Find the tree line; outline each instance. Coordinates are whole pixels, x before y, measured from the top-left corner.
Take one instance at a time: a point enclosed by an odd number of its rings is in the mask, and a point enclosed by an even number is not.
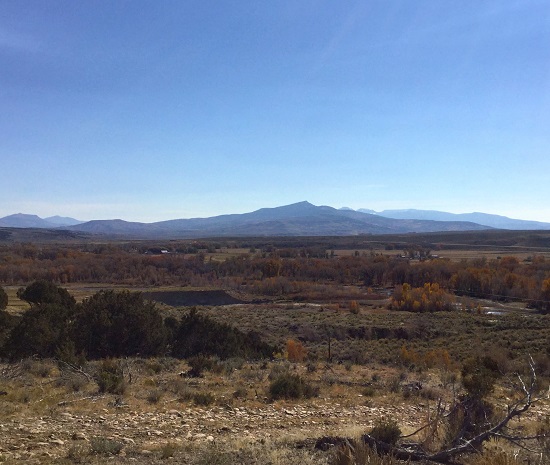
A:
[[[361,285],[367,287],[393,287],[407,283],[416,289],[429,282],[458,295],[499,300],[521,299],[530,301],[531,306],[545,312],[550,311],[550,260],[535,255],[528,260],[520,261],[514,256],[491,260],[485,258],[456,262],[446,259],[425,259],[417,262],[396,254],[356,253],[350,256],[336,256],[330,251],[314,247],[293,249],[268,247],[260,250],[252,249],[249,253],[227,254],[223,260],[214,259],[205,252],[218,246],[198,243],[193,245],[179,246],[169,249],[174,253],[156,254],[154,248],[129,244],[66,246],[20,244],[0,247],[0,283],[8,285],[20,285],[36,280],[46,280],[59,284],[89,282],[122,284],[132,286],[176,285],[181,286],[215,286],[266,295],[284,296],[306,292],[319,283],[343,285]]]

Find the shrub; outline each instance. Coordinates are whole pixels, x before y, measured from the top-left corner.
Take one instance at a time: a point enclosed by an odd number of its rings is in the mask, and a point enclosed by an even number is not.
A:
[[[402,434],[400,429],[396,421],[392,419],[379,419],[375,424],[375,425],[368,434],[377,440],[385,443],[391,445],[395,445]]]
[[[20,319],[4,310],[0,310],[0,356],[5,356],[5,349],[4,345],[9,337],[12,330],[18,323]]]
[[[8,296],[7,294],[1,286],[0,287],[0,311],[6,309],[8,304]]]
[[[459,401],[454,405],[447,417],[447,425],[444,440],[447,447],[453,447],[457,445],[457,440],[467,440],[472,438],[488,428],[492,425],[494,410],[493,405],[483,399],[466,395],[461,397]]]
[[[123,444],[117,441],[103,437],[93,437],[90,442],[91,450],[93,454],[104,455],[118,455],[124,447]]]
[[[481,357],[478,356],[465,361],[461,371],[463,386],[469,396],[478,400],[482,399],[492,392],[496,381],[500,375],[497,364],[492,358],[487,356]]]
[[[376,394],[377,393],[375,388],[372,386],[366,386],[362,391],[362,395],[366,397],[374,397]]]
[[[288,373],[280,375],[272,381],[269,387],[269,392],[270,396],[273,400],[278,399],[290,399],[309,398],[317,395],[318,391],[299,376]]]
[[[168,384],[168,390],[174,394],[178,396],[178,402],[188,402],[193,400],[194,391],[185,380],[181,379],[171,380]]]
[[[95,359],[109,357],[115,357],[136,355],[147,356],[159,355],[165,351],[166,345],[166,330],[161,316],[154,303],[145,301],[140,293],[105,291],[100,291],[84,301],[79,307],[76,313],[74,335],[78,350],[86,353],[88,357]]]
[[[35,355],[43,358],[56,356],[70,342],[69,328],[72,312],[68,308],[56,303],[49,303],[39,306],[35,305],[25,312],[11,332],[5,344],[4,350],[10,359],[14,360]]]
[[[96,375],[95,378],[99,388],[99,393],[108,393],[120,395],[125,393],[126,387],[126,383],[124,377],[123,369],[117,361],[109,359],[102,362]]]
[[[399,392],[401,388],[401,378],[398,376],[392,376],[387,382],[387,388],[388,388],[390,392],[395,393]]]
[[[357,441],[352,447],[347,444],[337,449],[334,460],[330,462],[333,465],[402,465],[405,463],[389,455],[382,455],[361,441]]]
[[[87,445],[81,444],[72,444],[67,452],[67,459],[69,459],[71,463],[89,463],[89,455],[90,451]]]
[[[155,389],[156,390],[151,390],[147,395],[147,402],[151,404],[157,404],[160,400],[162,396],[162,391]]]
[[[273,364],[268,375],[268,380],[272,381],[276,379],[280,376],[287,373],[290,367],[290,364],[286,362],[283,362],[283,364]]]
[[[74,373],[62,377],[57,385],[61,385],[65,387],[70,391],[75,392],[79,392],[83,390],[87,383],[87,380],[81,375]]]
[[[209,392],[198,392],[193,395],[193,402],[198,406],[207,406],[212,404],[215,400],[215,399],[214,395]]]
[[[17,297],[29,303],[38,305],[49,304],[57,304],[63,307],[70,308],[74,308],[76,302],[66,289],[57,286],[52,282],[45,280],[37,280],[25,288],[20,288],[17,292]]]
[[[177,443],[166,443],[161,446],[160,451],[160,458],[163,459],[168,459],[173,457],[180,447]]]
[[[246,398],[248,393],[247,389],[243,386],[238,386],[236,390],[233,393],[233,397],[236,398],[242,398],[240,399]]]
[[[314,362],[309,362],[306,367],[307,371],[310,373],[316,372],[318,367],[317,368],[317,364]]]
[[[223,370],[226,374],[230,374],[237,370],[238,370],[242,369],[245,363],[245,359],[238,357],[232,357],[220,363],[220,365],[223,369]]]
[[[307,355],[307,350],[300,341],[297,341],[293,339],[289,339],[286,343],[287,358],[291,362],[295,363],[304,361]]]
[[[262,341],[256,333],[245,333],[226,324],[219,323],[205,316],[200,315],[194,308],[190,313],[184,316],[175,334],[175,338],[172,345],[172,355],[179,358],[185,358],[199,354],[210,355],[215,355],[223,359],[238,357],[248,359],[256,359],[270,357],[277,351],[275,347],[269,345]]]
[[[189,363],[190,369],[186,375],[193,377],[201,377],[204,371],[212,371],[217,372],[222,370],[223,368],[215,357],[210,357],[205,355],[199,354],[199,355],[191,357],[187,360],[188,365]]]

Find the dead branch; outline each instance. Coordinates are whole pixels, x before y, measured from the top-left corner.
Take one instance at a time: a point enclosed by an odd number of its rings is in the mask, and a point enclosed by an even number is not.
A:
[[[414,450],[401,446],[393,446],[385,443],[368,434],[362,436],[363,441],[380,452],[385,453],[390,453],[398,459],[403,460],[419,461],[423,460],[447,464],[452,464],[454,459],[462,454],[474,452],[480,450],[484,442],[494,437],[505,439],[528,450],[524,443],[525,441],[542,439],[550,436],[546,433],[531,436],[511,435],[506,432],[509,422],[527,411],[536,403],[548,396],[548,393],[536,394],[536,383],[537,379],[535,365],[532,358],[529,358],[530,378],[527,383],[520,375],[516,375],[519,381],[518,392],[523,396],[507,408],[507,413],[498,421],[491,424],[480,433],[469,439],[465,438],[463,429],[454,437],[451,443],[456,445],[452,447],[432,453],[421,450]],[[429,426],[431,422],[415,431],[419,432]]]
[[[63,406],[74,403],[86,400],[90,400],[91,398],[94,402],[97,400],[102,399],[106,397],[105,395],[101,395],[95,394],[97,395],[93,395],[71,400],[63,401],[58,402],[57,406]]]
[[[58,364],[59,368],[64,367],[72,372],[76,373],[83,376],[84,377],[89,381],[93,381],[93,376],[86,372],[80,367],[75,365],[59,359],[55,359]]]

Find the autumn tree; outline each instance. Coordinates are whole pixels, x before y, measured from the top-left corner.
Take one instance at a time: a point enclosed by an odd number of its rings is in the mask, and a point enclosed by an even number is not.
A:
[[[550,278],[543,281],[539,291],[536,293],[536,298],[530,301],[530,306],[539,310],[545,314],[550,313]]]
[[[287,357],[289,361],[294,363],[303,362],[307,356],[307,350],[300,341],[292,339],[288,339],[286,343],[286,349]]]
[[[425,283],[423,287],[417,288],[412,288],[407,282],[401,286],[397,286],[392,296],[390,304],[391,309],[416,312],[448,311],[453,310],[454,296],[448,293],[436,283]]]

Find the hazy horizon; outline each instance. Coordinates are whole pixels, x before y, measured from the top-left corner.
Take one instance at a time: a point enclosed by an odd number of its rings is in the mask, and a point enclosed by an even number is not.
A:
[[[0,219],[8,216],[17,215],[35,215],[42,219],[46,220],[53,217],[68,218],[84,222],[99,220],[121,220],[130,222],[153,223],[155,222],[182,219],[203,218],[235,214],[250,213],[254,211],[243,211],[241,212],[226,212],[207,216],[205,215],[201,215],[193,217],[182,217],[166,218],[150,221],[141,221],[128,219],[123,217],[111,218],[92,218],[84,219],[77,217],[72,217],[67,215],[61,214],[43,216],[35,213],[23,212],[12,213],[7,215],[0,216]],[[338,209],[349,209],[354,211],[365,210],[373,210],[377,214],[393,211],[397,212],[412,211],[429,211],[456,214],[483,214],[496,215],[491,212],[469,211],[471,212],[450,212],[441,210],[407,209],[400,209],[374,210],[367,207],[363,207],[355,209],[345,206],[338,207],[331,205],[314,205],[317,206],[326,206]],[[512,220],[531,221],[539,221],[528,218],[521,218],[507,217]],[[284,207],[288,205],[275,205],[271,206],[261,207],[262,208],[271,208]],[[307,201],[293,202],[291,205],[304,202],[312,203]]]
[[[550,10],[545,0],[442,2],[438,0],[346,2],[281,0],[277,2],[117,1],[98,0],[94,2],[9,0],[0,3],[0,164],[4,175],[0,187],[0,218],[19,212],[45,217],[60,215],[82,220],[119,218],[129,221],[147,222],[248,212],[307,200],[313,204],[377,210],[400,209],[436,210],[454,213],[482,212],[526,220],[550,222],[550,46]]]

